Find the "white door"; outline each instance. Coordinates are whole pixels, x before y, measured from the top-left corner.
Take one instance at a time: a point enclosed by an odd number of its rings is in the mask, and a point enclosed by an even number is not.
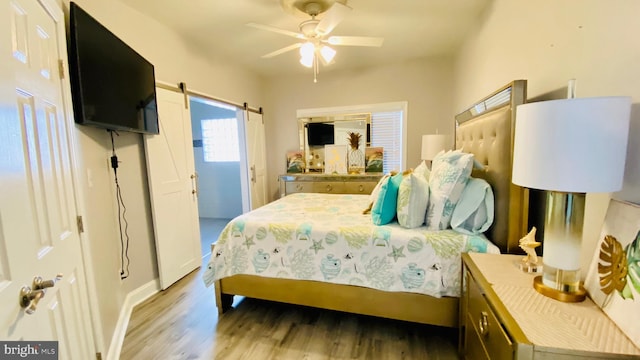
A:
[[[79,235],[76,223],[75,192],[70,154],[70,138],[73,127],[68,80],[61,80],[58,59],[66,59],[65,31],[63,14],[56,0],[0,0],[0,92],[0,340],[59,341],[59,359],[93,359],[96,352],[91,324]],[[34,291],[34,276],[40,276],[45,280],[54,280],[58,273],[64,274],[60,281],[43,284],[53,286],[41,291]],[[19,293],[23,286],[30,286],[33,300],[24,308],[19,305]]]
[[[157,87],[157,102],[159,117],[160,135],[145,135],[145,146],[155,237],[161,289],[165,289],[201,265],[201,253],[198,214],[197,191],[197,180],[193,156],[191,123],[189,110],[186,106],[183,94]]]
[[[248,171],[249,176],[250,196],[251,209],[255,209],[264,205],[267,203],[267,182],[266,159],[266,148],[264,124],[263,119],[263,115],[250,111],[245,111],[244,117],[245,121]]]

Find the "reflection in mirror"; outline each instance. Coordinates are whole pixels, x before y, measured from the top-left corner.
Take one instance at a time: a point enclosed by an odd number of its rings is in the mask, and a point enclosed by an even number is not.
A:
[[[305,172],[324,172],[324,145],[346,145],[348,149],[349,167],[352,172],[364,172],[364,163],[365,147],[370,146],[371,130],[371,113],[362,113],[360,114],[349,114],[320,117],[298,118],[299,130],[299,139],[300,149],[304,154],[306,165]]]

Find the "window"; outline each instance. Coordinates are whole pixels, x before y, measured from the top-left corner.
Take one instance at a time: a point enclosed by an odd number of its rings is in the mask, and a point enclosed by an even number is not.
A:
[[[392,111],[390,112],[373,112],[371,118],[371,147],[383,147],[383,172],[387,173],[393,170],[400,171],[402,168],[402,120],[403,116],[402,111]]]
[[[226,119],[209,119],[201,120],[202,139],[204,158],[204,162],[236,162],[240,161],[239,150],[237,120],[234,118],[228,118]]]

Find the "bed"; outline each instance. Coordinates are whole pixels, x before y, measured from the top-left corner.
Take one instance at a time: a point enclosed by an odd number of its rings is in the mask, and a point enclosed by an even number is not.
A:
[[[486,180],[493,191],[495,214],[491,227],[482,235],[466,234],[451,230],[431,231],[424,226],[407,230],[394,222],[381,226],[371,225],[371,215],[362,213],[370,201],[368,195],[292,194],[232,220],[221,233],[204,274],[205,284],[214,284],[218,310],[221,314],[229,308],[235,295],[414,322],[451,327],[458,327],[458,300],[460,289],[461,253],[470,251],[485,252],[514,252],[518,247],[518,241],[526,232],[526,190],[511,184],[511,161],[515,107],[526,99],[526,80],[518,80],[510,83],[476,103],[466,111],[456,116],[456,149],[473,154],[480,166],[476,166],[471,176]]]

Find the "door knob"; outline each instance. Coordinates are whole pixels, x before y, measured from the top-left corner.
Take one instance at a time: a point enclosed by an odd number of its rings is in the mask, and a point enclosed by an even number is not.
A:
[[[25,313],[30,315],[34,313],[37,309],[37,305],[40,300],[45,294],[45,289],[33,290],[28,286],[22,286],[20,293],[20,306],[25,309]]]
[[[55,278],[51,280],[43,280],[42,277],[38,276],[34,277],[33,282],[33,289],[36,290],[44,289],[46,288],[53,287],[57,281],[59,281],[64,276],[61,274],[57,274]]]
[[[37,309],[37,304],[46,293],[46,288],[53,287],[57,281],[59,281],[63,276],[62,274],[58,274],[54,279],[48,280],[44,280],[39,276],[34,277],[32,287],[28,286],[23,286],[20,291],[19,298],[19,302],[21,307],[25,309],[25,313],[30,315],[34,313]]]

